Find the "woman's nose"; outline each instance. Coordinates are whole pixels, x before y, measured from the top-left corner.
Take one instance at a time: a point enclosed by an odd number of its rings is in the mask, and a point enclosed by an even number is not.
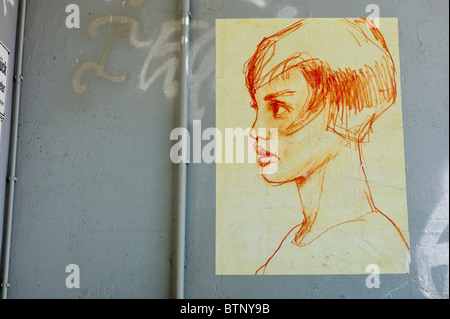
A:
[[[257,141],[260,139],[265,140],[269,139],[268,132],[268,130],[262,122],[258,117],[258,115],[257,115],[252,126],[250,130],[249,136]]]

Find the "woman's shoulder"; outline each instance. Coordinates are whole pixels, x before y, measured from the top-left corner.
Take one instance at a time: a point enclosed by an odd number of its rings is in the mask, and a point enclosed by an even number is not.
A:
[[[378,211],[379,212],[368,213],[360,218],[364,221],[361,224],[361,233],[364,234],[364,238],[366,242],[375,244],[390,243],[390,245],[398,246],[403,249],[409,250],[408,235],[407,231],[401,228],[391,219],[387,215],[383,213]]]
[[[298,246],[288,237],[265,269],[266,274],[356,274],[366,273],[367,266],[375,264],[379,267],[381,273],[408,273],[409,247],[405,237],[395,223],[382,213],[374,212],[362,216],[354,222],[344,223],[329,230],[319,236],[312,241],[303,246]]]
[[[403,230],[391,219],[385,214],[381,212],[375,212],[364,216],[364,221],[361,225],[362,243],[362,248],[366,253],[364,256],[366,264],[375,264],[379,266],[381,273],[405,273],[409,272],[410,249],[407,231]]]

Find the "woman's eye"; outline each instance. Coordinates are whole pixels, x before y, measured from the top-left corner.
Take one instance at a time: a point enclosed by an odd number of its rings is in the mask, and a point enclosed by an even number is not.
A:
[[[285,103],[275,102],[271,102],[269,106],[272,112],[274,118],[278,118],[279,117],[283,114],[287,112],[287,108],[283,105]]]

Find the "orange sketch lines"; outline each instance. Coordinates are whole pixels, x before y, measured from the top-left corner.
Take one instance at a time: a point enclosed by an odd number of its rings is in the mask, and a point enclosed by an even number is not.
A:
[[[306,243],[302,243],[294,239],[292,243],[297,246],[300,247],[304,247],[310,244],[316,240],[328,231],[334,228],[347,223],[353,222],[364,221],[364,216],[371,213],[367,213],[367,214],[361,216],[356,219],[353,220],[349,220],[335,225],[327,229],[318,235],[313,239],[310,241]],[[299,231],[297,232],[296,236],[302,232],[302,230],[306,224],[307,223],[303,222],[302,223],[293,227],[286,235],[282,240],[279,245],[278,247],[264,265],[259,268],[258,269],[255,273],[256,275],[262,268],[263,270],[263,275],[265,271],[265,269],[270,261],[280,249],[286,239],[296,228],[300,227]]]
[[[278,247],[275,251],[269,258],[266,262],[266,263],[256,270],[255,275],[262,269],[263,269],[263,275],[268,264],[275,255],[279,250],[288,236],[297,228],[301,226],[303,224],[299,224],[299,225],[294,226],[285,236],[280,243]]]
[[[303,221],[290,229],[270,257],[256,272],[266,273],[266,268],[280,250],[288,237],[293,234],[292,243],[301,249],[337,227],[352,222],[369,222],[366,216],[378,216],[391,225],[385,231],[401,241],[400,247],[410,251],[408,242],[395,222],[376,207],[366,170],[366,163],[363,153],[363,145],[367,144],[375,123],[397,100],[396,66],[383,35],[369,18],[340,19],[328,24],[319,19],[302,19],[268,37],[263,38],[250,58],[244,64],[245,85],[251,98],[250,106],[256,111],[252,132],[256,132],[260,128],[277,128],[278,149],[270,162],[263,158],[268,152],[259,145],[264,137],[251,135],[255,142],[260,173],[265,181],[273,186],[277,186],[292,182],[296,183],[300,200]],[[317,236],[305,243],[305,239],[313,230]],[[340,207],[339,214],[334,214],[334,205],[342,205],[348,209]],[[316,39],[316,35],[323,35],[323,39]],[[330,215],[324,218],[324,210]]]

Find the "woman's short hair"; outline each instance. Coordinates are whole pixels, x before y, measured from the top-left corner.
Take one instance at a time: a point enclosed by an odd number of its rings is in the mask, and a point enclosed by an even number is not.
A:
[[[323,23],[315,19],[302,19],[273,35],[263,39],[259,44],[254,54],[244,65],[245,82],[253,103],[256,103],[256,90],[279,76],[287,78],[292,70],[299,70],[308,84],[309,92],[305,114],[299,115],[298,121],[292,127],[293,131],[299,130],[326,107],[328,107],[329,116],[327,128],[340,135],[348,141],[366,142],[374,121],[396,101],[397,92],[395,76],[396,72],[393,60],[382,34],[370,19],[360,18],[356,19],[334,19],[333,23]]]

